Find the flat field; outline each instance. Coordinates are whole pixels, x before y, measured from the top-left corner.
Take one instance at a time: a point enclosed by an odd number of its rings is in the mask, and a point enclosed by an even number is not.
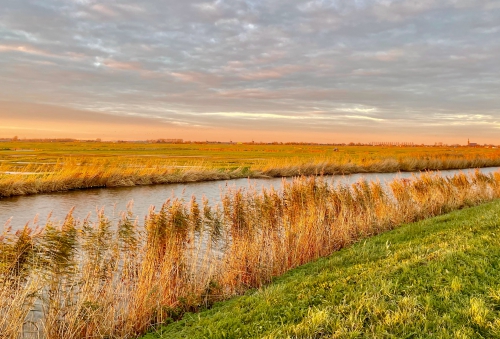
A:
[[[0,147],[0,197],[95,187],[112,187],[228,179],[246,177],[273,177],[322,174],[337,174],[455,169],[495,166],[500,166],[500,150],[491,148],[447,147],[405,147],[297,145],[225,144],[167,144],[88,142],[1,142]]]
[[[498,278],[500,271],[498,259],[500,255],[500,201],[493,202],[406,225],[387,233],[365,240],[331,255],[288,272],[266,287],[215,305],[212,309],[196,314],[186,314],[182,321],[173,323],[147,335],[142,339],[175,338],[209,339],[236,338],[470,338],[500,338],[500,285]]]
[[[453,147],[411,147],[381,146],[347,146],[313,145],[277,145],[243,144],[166,144],[92,142],[2,142],[0,146],[0,161],[20,168],[27,162],[57,162],[67,158],[76,158],[90,160],[110,160],[130,164],[143,162],[145,158],[183,165],[190,165],[194,163],[202,163],[213,167],[225,169],[245,166],[260,169],[279,160],[304,162],[309,161],[334,160],[341,163],[348,162],[359,163],[382,160],[389,158],[399,160],[408,158],[425,159],[436,158],[440,159],[455,158],[500,158],[500,149],[487,148]]]

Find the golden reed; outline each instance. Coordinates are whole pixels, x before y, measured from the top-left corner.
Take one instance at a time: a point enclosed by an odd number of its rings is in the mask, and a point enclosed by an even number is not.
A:
[[[75,221],[70,211],[63,223],[49,221],[44,227],[25,228],[14,233],[8,227],[0,236],[0,339],[44,336],[48,339],[95,338],[129,338],[138,336],[160,324],[177,319],[184,313],[206,307],[215,302],[263,285],[290,269],[329,254],[363,238],[391,229],[401,224],[426,218],[500,197],[500,171],[487,176],[477,171],[472,174],[458,174],[449,178],[427,173],[408,179],[397,179],[385,185],[378,182],[360,181],[352,185],[331,185],[320,177],[298,177],[290,183],[284,182],[281,190],[236,190],[226,193],[221,204],[215,207],[204,201],[200,204],[196,201],[168,200],[159,210],[151,209],[141,227],[128,208],[117,225],[112,225],[101,210],[95,220]]]
[[[433,170],[461,169],[500,166],[500,158],[495,154],[488,154],[451,155],[447,154],[427,155],[423,153],[415,153],[402,157],[379,155],[364,158],[359,155],[352,157],[341,155],[335,157],[291,158],[255,160],[253,165],[226,168],[218,167],[215,163],[192,159],[180,166],[174,161],[154,159],[135,159],[131,162],[125,159],[77,158],[63,159],[54,164],[31,164],[13,167],[5,162],[0,166],[0,198],[5,197],[99,187],[117,187],[143,185],[194,182],[216,180],[225,180],[237,178],[288,177],[306,175],[330,175],[360,173],[385,173],[402,171],[407,172]],[[18,174],[7,174],[14,172]]]

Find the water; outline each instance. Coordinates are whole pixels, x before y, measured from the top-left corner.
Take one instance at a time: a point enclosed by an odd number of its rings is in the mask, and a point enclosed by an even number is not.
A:
[[[95,217],[98,209],[104,208],[106,215],[112,220],[118,219],[121,212],[126,210],[127,204],[132,200],[134,205],[133,211],[139,218],[143,218],[151,206],[159,207],[168,199],[173,197],[182,198],[189,201],[194,194],[200,204],[203,197],[208,198],[211,204],[220,202],[222,194],[230,188],[246,188],[253,187],[257,189],[273,187],[279,189],[283,180],[291,181],[291,178],[274,178],[270,179],[238,179],[223,181],[131,187],[121,188],[104,188],[35,195],[0,199],[0,232],[4,223],[11,217],[11,224],[14,230],[21,228],[27,223],[32,222],[37,214],[41,225],[44,225],[48,215],[51,214],[51,220],[62,221],[70,209],[75,207],[73,215],[80,220],[90,215]],[[414,173],[382,173],[356,174],[341,176],[327,176],[326,179],[334,183],[353,183],[363,178],[369,181],[379,180],[383,183],[391,181],[395,178],[410,178]],[[481,168],[481,171],[486,174],[498,171],[500,167]],[[440,171],[442,175],[448,176],[461,172],[458,170]],[[462,170],[468,172],[474,170]]]

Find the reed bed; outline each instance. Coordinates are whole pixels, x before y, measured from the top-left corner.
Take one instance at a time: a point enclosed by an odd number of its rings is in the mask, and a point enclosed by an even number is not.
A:
[[[442,177],[438,174],[425,173],[410,179],[397,179],[385,185],[379,182],[360,181],[352,185],[332,185],[320,177],[298,177],[290,183],[284,181],[281,190],[234,190],[225,194],[220,205],[213,206],[207,201],[168,200],[158,211],[152,207],[142,223],[132,217],[131,206],[116,225],[112,225],[102,210],[94,220],[74,220],[71,210],[64,221],[59,223],[49,220],[42,228],[36,220],[35,226],[12,232],[7,225],[0,238],[0,339],[43,337],[48,339],[71,338],[133,338],[160,324],[178,319],[185,313],[209,306],[213,303],[261,286],[290,269],[330,254],[361,239],[393,228],[401,224],[426,218],[500,197],[500,171],[487,176],[477,171],[468,175],[461,173],[449,178]]]
[[[328,175],[362,173],[385,173],[401,171],[405,172],[435,170],[461,169],[500,166],[500,155],[496,153],[487,154],[473,153],[468,155],[440,154],[428,155],[419,152],[403,157],[387,156],[355,157],[343,155],[329,156],[272,158],[253,160],[251,164],[241,163],[234,165],[220,164],[213,161],[197,160],[193,159],[180,162],[164,159],[138,159],[86,157],[76,158],[62,158],[53,163],[31,163],[15,166],[6,162],[0,164],[0,198],[5,197],[100,187],[124,187],[129,186],[223,180],[239,178],[288,177],[304,175]]]
[[[406,172],[428,171],[460,169],[491,167],[500,166],[500,157],[492,156],[462,156],[438,155],[432,156],[420,154],[416,154],[412,156],[402,157],[386,157],[382,158],[376,157],[368,158],[370,157],[352,159],[348,157],[336,159],[320,158],[316,158],[306,161],[298,159],[277,159],[268,161],[264,166],[258,170],[258,174],[273,177],[287,177],[305,175],[319,175],[317,174],[329,175],[363,173],[383,173]]]
[[[228,170],[221,170],[207,165],[202,162],[197,163],[192,166],[179,166],[174,163],[164,162],[156,160],[135,163],[133,165],[127,162],[105,159],[94,159],[90,161],[86,159],[64,159],[55,164],[44,165],[31,164],[16,167],[14,174],[0,174],[0,198],[4,197],[91,188],[106,187],[121,187],[143,185],[195,182],[199,181],[224,180],[245,177],[246,168],[239,168]],[[0,165],[0,172],[7,172],[8,165],[4,165],[3,171]]]

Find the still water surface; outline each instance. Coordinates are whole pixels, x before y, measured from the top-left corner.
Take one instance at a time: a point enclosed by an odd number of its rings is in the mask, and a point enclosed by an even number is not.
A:
[[[51,213],[51,220],[58,221],[63,220],[70,209],[75,207],[73,215],[78,219],[84,219],[90,212],[95,218],[97,209],[104,208],[106,216],[114,221],[118,219],[121,212],[126,210],[127,203],[133,201],[133,211],[140,218],[145,217],[151,205],[158,208],[168,199],[173,197],[182,198],[189,200],[194,195],[200,204],[204,196],[213,204],[220,202],[222,194],[230,188],[246,188],[253,187],[258,190],[271,187],[279,189],[284,179],[291,182],[292,178],[273,178],[271,179],[240,179],[194,183],[142,186],[119,188],[104,188],[83,190],[7,198],[0,199],[0,232],[4,223],[10,218],[13,230],[21,228],[27,223],[31,221],[38,215],[40,225],[44,225],[48,215]],[[363,178],[369,181],[379,180],[383,183],[391,181],[395,178],[410,178],[414,173],[407,172],[405,173],[382,173],[356,174],[341,176],[326,176],[325,179],[335,184],[340,183],[346,184],[353,183]],[[481,168],[482,173],[490,173],[500,170],[500,167]],[[461,172],[458,170],[440,171],[443,176],[448,176]],[[466,173],[474,170],[461,170]]]

